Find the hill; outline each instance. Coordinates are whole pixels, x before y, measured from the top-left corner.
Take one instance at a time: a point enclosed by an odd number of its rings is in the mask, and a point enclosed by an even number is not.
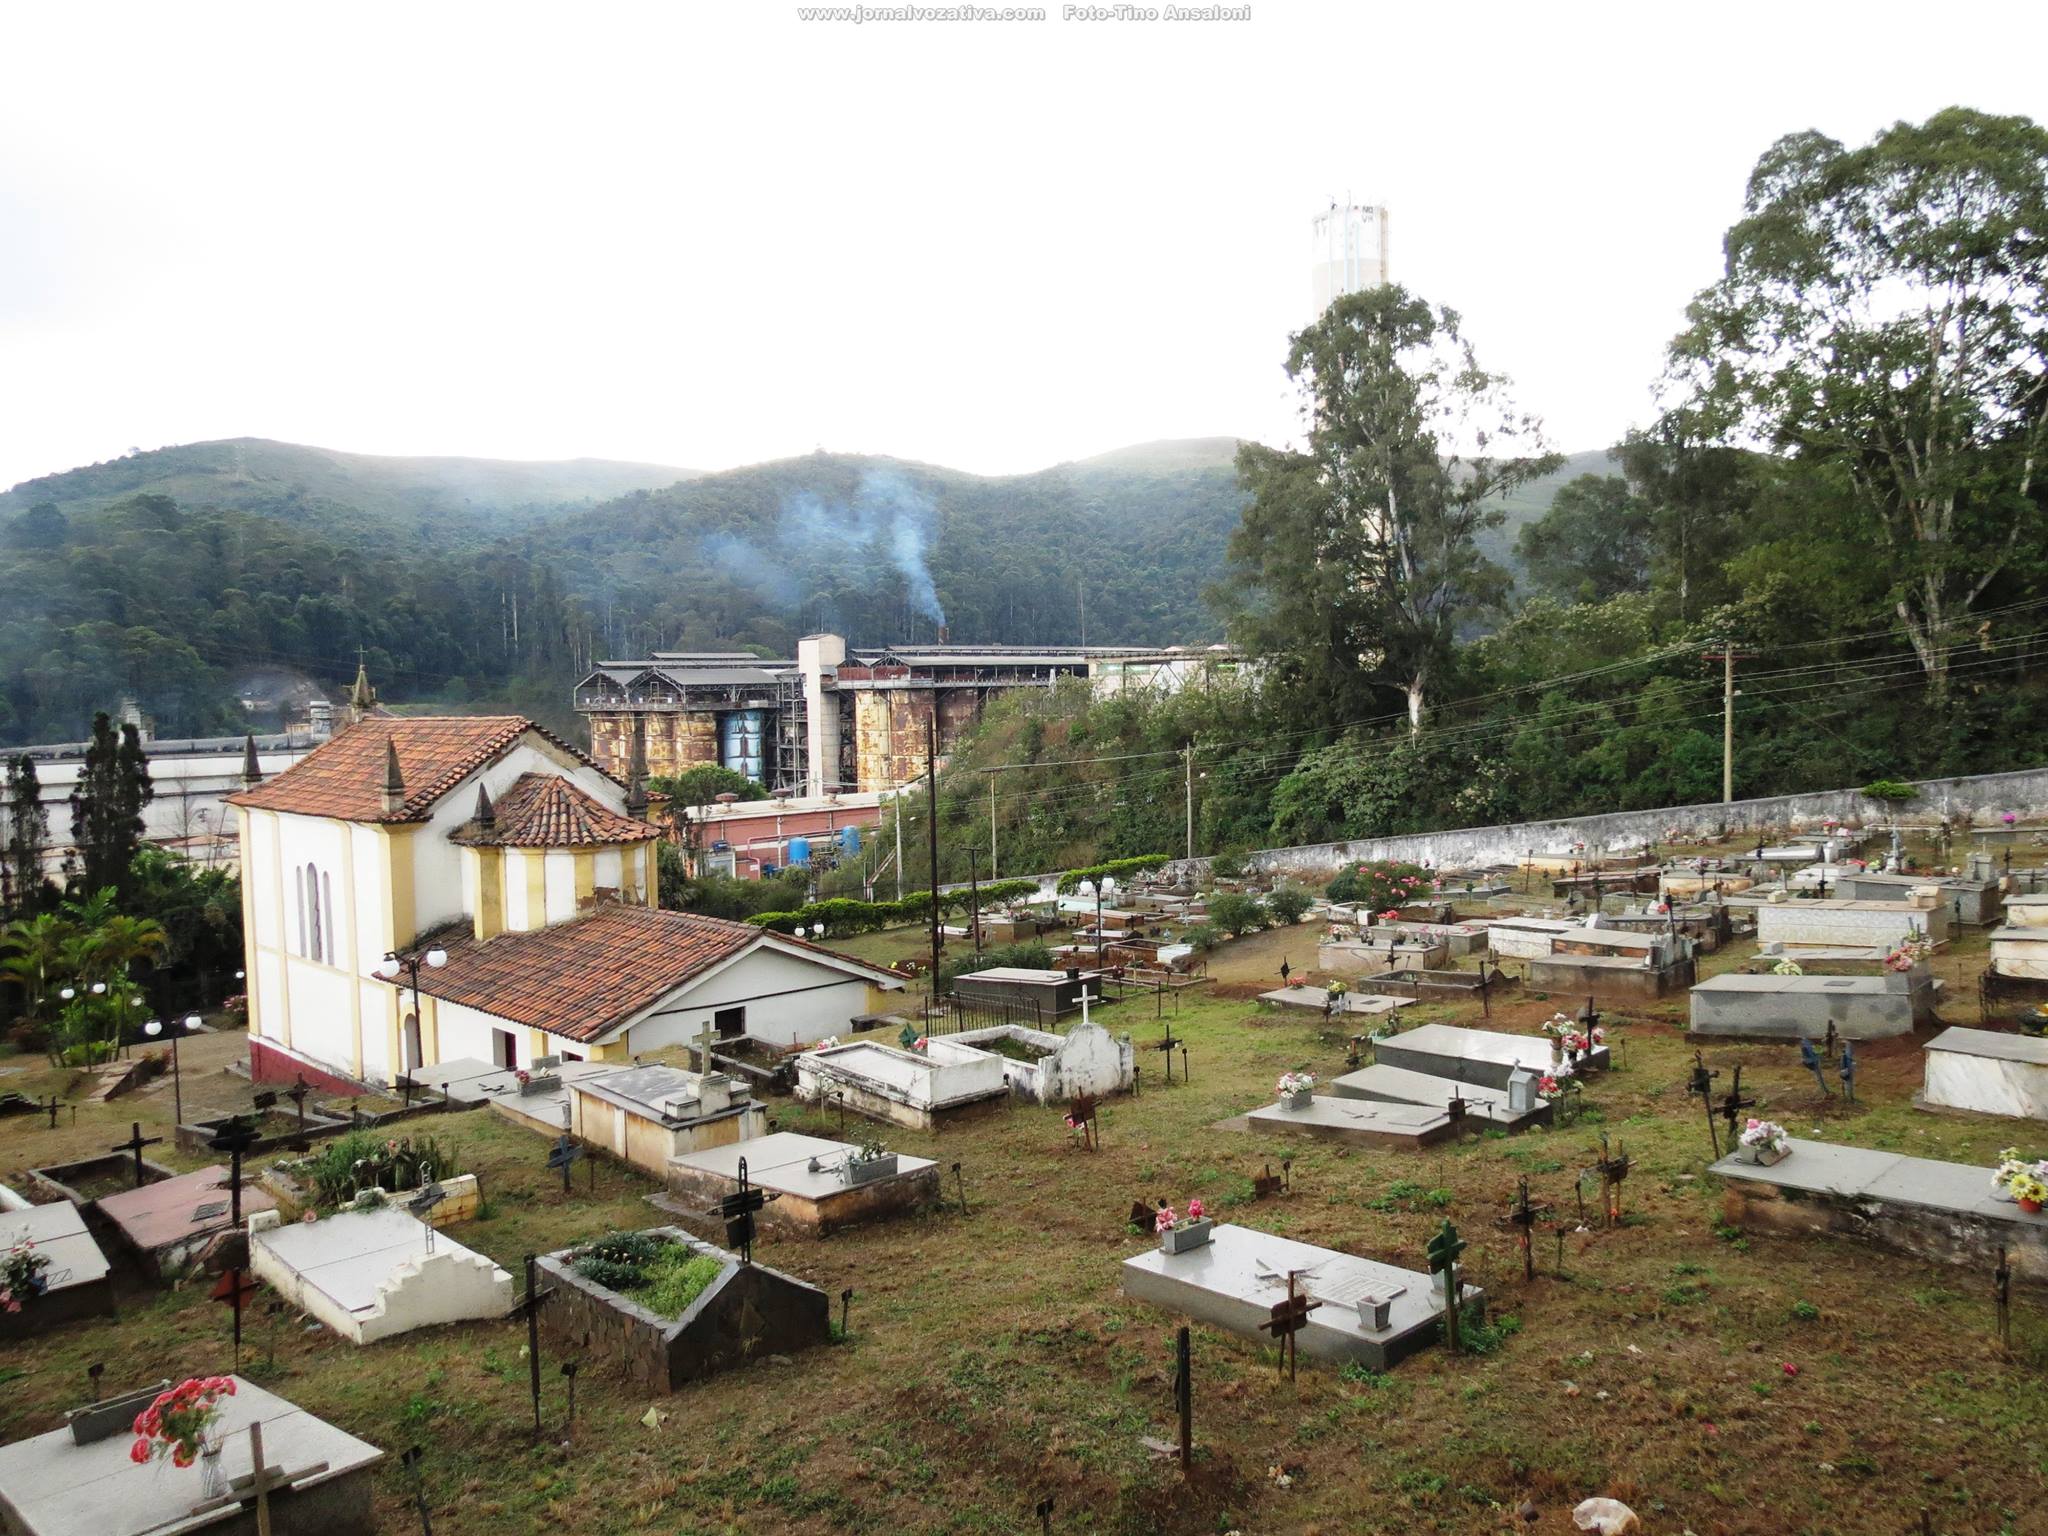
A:
[[[1520,528],[1544,516],[1559,488],[1584,474],[1605,475],[1621,473],[1619,465],[1609,457],[1609,450],[1602,449],[1568,454],[1560,468],[1532,480],[1501,498],[1499,504],[1506,517],[1501,526],[1483,533],[1477,541],[1485,555],[1519,575],[1522,566],[1513,551]]]
[[[672,484],[696,473],[683,468],[592,459],[546,462],[453,457],[391,457],[345,452],[251,437],[163,448],[24,482],[0,494],[0,519],[47,502],[67,513],[96,510],[138,493],[167,496],[187,507],[221,507],[322,526],[434,518],[459,529],[488,533],[574,505],[589,505],[641,488]]]
[[[1231,437],[1158,440],[1112,450],[1076,461],[1067,467],[1085,470],[1098,469],[1151,473],[1226,468],[1232,467],[1241,439]]]

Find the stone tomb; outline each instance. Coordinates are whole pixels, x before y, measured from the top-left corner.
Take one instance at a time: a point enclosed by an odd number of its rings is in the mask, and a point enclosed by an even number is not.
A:
[[[664,1176],[670,1158],[751,1139],[766,1133],[766,1106],[753,1099],[746,1084],[722,1072],[703,1073],[653,1063],[580,1076],[566,1082],[571,1108],[570,1129],[575,1136],[658,1178]]]
[[[1032,1014],[1043,1024],[1081,1010],[1084,998],[1100,995],[1099,973],[1092,970],[993,967],[955,977],[951,994],[963,1000],[981,1004],[1012,1007]],[[1087,910],[1093,917],[1092,903]]]
[[[1910,1034],[1916,1026],[1934,1023],[1938,994],[1928,966],[1918,966],[1911,972],[1853,976],[1723,973],[1691,988],[1689,1034],[1699,1036],[1823,1040],[1831,1024],[1838,1036],[1854,1041]]]
[[[71,1425],[0,1448],[0,1523],[11,1536],[167,1536],[206,1532],[221,1536],[252,1536],[258,1526],[253,1508],[237,1504],[196,1516],[191,1511],[202,1499],[202,1473],[161,1462],[138,1464],[129,1459],[132,1420],[159,1390],[153,1387],[129,1403],[100,1405],[115,1411],[75,1414]],[[371,1474],[385,1454],[238,1375],[235,1395],[221,1398],[221,1469],[225,1480],[245,1479],[253,1472],[249,1425],[262,1422],[265,1462],[284,1476],[306,1473],[268,1499],[273,1536],[373,1536],[378,1526]]]
[[[97,1206],[120,1246],[131,1252],[145,1273],[163,1283],[176,1279],[197,1261],[211,1242],[231,1228],[231,1196],[228,1167],[215,1166],[100,1198]],[[245,1166],[241,1202],[243,1218],[275,1209],[276,1200],[256,1185],[253,1171]]]
[[[1438,1024],[1427,1024],[1381,1041],[1376,1044],[1376,1060],[1380,1064],[1440,1078],[1506,1091],[1513,1071],[1519,1067],[1541,1074],[1548,1071],[1554,1058],[1553,1040],[1545,1036],[1527,1036]],[[1589,1050],[1580,1068],[1581,1074],[1607,1069],[1611,1058],[1606,1045]]]
[[[515,1301],[515,1279],[496,1263],[431,1228],[408,1211],[389,1206],[366,1211],[345,1210],[317,1221],[280,1224],[273,1212],[251,1219],[251,1270],[294,1306],[357,1345],[364,1345],[420,1328],[456,1322],[504,1317]]]
[[[579,1249],[565,1249],[536,1260],[543,1276],[540,1323],[571,1355],[615,1369],[636,1390],[667,1394],[700,1377],[829,1341],[830,1304],[825,1292],[773,1269],[741,1262],[738,1256],[693,1238],[676,1227],[648,1229],[720,1262],[720,1272],[677,1318],[664,1317],[647,1309],[626,1293],[615,1292],[579,1275],[573,1265]]]
[[[1446,1109],[1454,1096],[1465,1101],[1467,1115],[1474,1118],[1474,1127],[1512,1130],[1553,1123],[1554,1105],[1532,1094],[1532,1107],[1518,1112],[1511,1109],[1508,1090],[1458,1081],[1390,1065],[1381,1062],[1338,1077],[1330,1085],[1336,1097]]]
[[[2001,1245],[2008,1250],[2015,1280],[2048,1285],[2048,1215],[2029,1214],[1993,1194],[1992,1170],[1793,1138],[1791,1154],[1772,1166],[1749,1164],[1728,1155],[1708,1170],[1725,1181],[1724,1214],[1730,1225],[1757,1225],[1786,1233],[1848,1235],[1933,1261],[1969,1266],[1989,1278]]]
[[[1084,1006],[1083,1018],[1062,1034],[1013,1024],[961,1031],[945,1038],[949,1042],[999,1054],[1013,1095],[1038,1104],[1064,1104],[1081,1095],[1105,1096],[1130,1091],[1136,1079],[1136,1050],[1130,1034],[1113,1035],[1089,1017]],[[1022,1054],[1032,1055],[1032,1060],[1016,1059]]]
[[[1376,930],[1363,939],[1325,940],[1318,945],[1316,967],[1327,975],[1360,976],[1377,973],[1390,968],[1399,971],[1423,971],[1445,968],[1450,962],[1450,950],[1443,942],[1410,938],[1388,930]]]
[[[570,1086],[584,1078],[619,1071],[616,1065],[564,1060],[558,1066],[521,1084],[515,1071],[477,1058],[455,1058],[413,1072],[414,1081],[440,1090],[453,1107],[465,1108],[483,1104],[527,1129],[554,1137],[569,1127]]]
[[[1554,937],[1583,925],[1566,920],[1529,917],[1504,917],[1492,921],[1487,928],[1487,947],[1496,959],[1535,959],[1551,954]]]
[[[1312,1096],[1306,1109],[1293,1109],[1283,1102],[1262,1106],[1244,1116],[1248,1130],[1279,1130],[1352,1145],[1428,1146],[1458,1135],[1465,1127],[1453,1121],[1444,1109],[1404,1103],[1373,1102],[1358,1098]],[[1475,1132],[1481,1127],[1475,1122],[1468,1127]]]
[[[763,1235],[823,1237],[835,1231],[936,1203],[941,1197],[939,1165],[931,1160],[894,1153],[892,1171],[850,1183],[843,1170],[856,1148],[849,1143],[779,1131],[742,1144],[672,1158],[666,1172],[669,1195],[661,1200],[663,1208],[701,1220],[713,1220],[720,1199],[738,1189],[738,1163],[745,1159],[749,1183],[779,1196],[756,1213],[756,1226]]]
[[[1414,998],[1346,992],[1332,1008],[1326,988],[1296,984],[1260,994],[1257,1001],[1275,1006],[1311,1010],[1317,1013],[1329,1012],[1354,1017],[1382,1017],[1415,1002]]]
[[[67,1200],[0,1212],[0,1252],[26,1239],[49,1263],[43,1273],[44,1291],[16,1312],[0,1311],[0,1340],[24,1338],[78,1319],[112,1315],[115,1309],[109,1263],[86,1225],[81,1209]]]
[[[2006,1117],[2048,1120],[2048,1039],[1951,1026],[1925,1045],[1924,1089],[1914,1102],[1921,1108],[1963,1110]]]
[[[2048,981],[2048,926],[2021,926],[2009,924],[1992,931],[1989,937],[1989,951],[1992,969],[1998,976]]]
[[[1354,1361],[1372,1370],[1386,1370],[1441,1337],[1442,1297],[1431,1276],[1230,1224],[1219,1224],[1207,1243],[1174,1255],[1152,1248],[1122,1262],[1123,1295],[1265,1344],[1272,1339],[1263,1329],[1273,1306],[1287,1298],[1289,1271],[1297,1273],[1296,1290],[1322,1302],[1294,1338],[1300,1356],[1337,1365]],[[1463,1294],[1467,1302],[1483,1300],[1483,1292],[1468,1285]],[[1374,1326],[1379,1304],[1386,1306],[1386,1324]]]
[[[856,1113],[920,1130],[930,1130],[946,1120],[1007,1097],[1010,1091],[1002,1057],[967,1046],[955,1045],[946,1037],[927,1038],[924,1051],[910,1052],[873,1042],[861,1042],[804,1051],[796,1059],[796,1095],[807,1102],[842,1106]]]
[[[1696,978],[1692,941],[1683,935],[1664,932],[1643,932],[1607,926],[1608,918],[1598,917],[1552,935],[1550,953],[1526,961],[1526,984],[1540,990],[1624,1001],[1651,1001],[1689,988]]]
[[[1915,891],[1932,885],[1953,925],[1985,926],[1998,921],[2002,905],[2001,889],[1995,880],[1975,880],[1959,878],[1934,878],[1863,870],[1845,872],[1834,885],[1841,897],[1849,900],[1902,903],[1911,900]]]
[[[1916,936],[1938,945],[1949,938],[1948,910],[1932,896],[1911,895],[1904,901],[1794,900],[1760,902],[1756,908],[1759,944],[1795,947],[1894,946]]]

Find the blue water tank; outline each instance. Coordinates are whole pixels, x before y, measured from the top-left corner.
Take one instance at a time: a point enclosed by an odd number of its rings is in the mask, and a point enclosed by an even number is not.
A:
[[[726,712],[720,719],[721,765],[757,781],[764,778],[764,741],[766,713],[760,709]]]
[[[792,866],[808,865],[811,858],[811,847],[809,839],[805,837],[792,837],[788,840],[787,849],[788,863]]]
[[[838,838],[841,849],[848,856],[858,856],[861,850],[861,841],[860,832],[857,827],[849,826],[839,830]]]
[[[767,862],[763,862],[760,866],[761,877],[765,879],[773,879],[779,872],[777,865]]]

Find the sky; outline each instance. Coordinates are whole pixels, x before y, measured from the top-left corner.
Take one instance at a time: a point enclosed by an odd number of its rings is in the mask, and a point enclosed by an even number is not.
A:
[[[1383,5],[1252,0],[1249,20],[1084,19],[1053,3],[1042,21],[809,21],[783,0],[596,5],[14,4],[0,16],[0,486],[145,447],[249,435],[373,453],[618,458],[710,470],[814,451],[885,453],[989,474],[1023,471],[1149,439],[1225,435],[1287,441],[1298,426],[1282,359],[1309,312],[1310,218],[1344,196],[1389,207],[1394,279],[1463,315],[1469,339],[1567,452],[1605,446],[1649,417],[1663,350],[1693,292],[1712,280],[1751,165],[1776,137],[1812,127],[1851,143],[1951,104],[2048,117],[2048,5],[1949,6],[1934,40],[1919,5]]]

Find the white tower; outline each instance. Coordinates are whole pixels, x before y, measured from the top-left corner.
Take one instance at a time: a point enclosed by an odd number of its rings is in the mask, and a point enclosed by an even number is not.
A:
[[[1312,318],[1319,318],[1337,298],[1390,282],[1387,209],[1381,205],[1357,205],[1346,199],[1314,217],[1311,260]]]

